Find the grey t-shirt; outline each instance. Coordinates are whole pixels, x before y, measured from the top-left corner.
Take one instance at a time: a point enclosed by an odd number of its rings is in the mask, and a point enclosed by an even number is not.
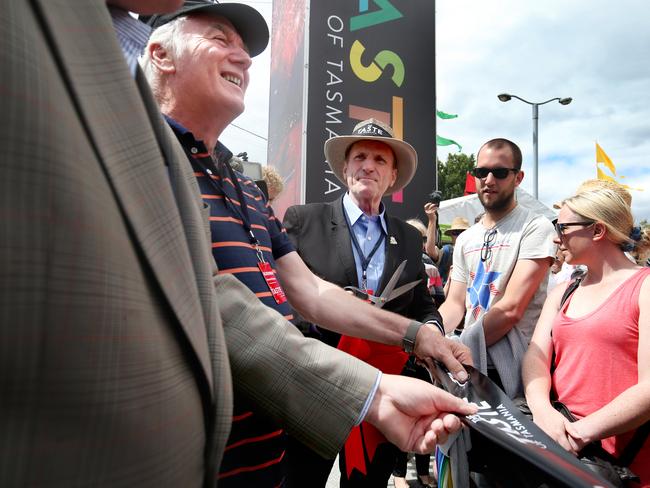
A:
[[[510,213],[496,223],[496,232],[491,241],[489,256],[484,263],[481,259],[481,252],[486,234],[491,230],[478,223],[459,235],[455,246],[451,279],[467,284],[465,327],[470,327],[497,302],[502,298],[511,275],[518,260],[554,257],[556,247],[553,240],[555,234],[552,224],[546,217],[536,214],[518,204]],[[529,342],[546,297],[548,275],[540,285],[530,302],[524,315],[516,326]]]

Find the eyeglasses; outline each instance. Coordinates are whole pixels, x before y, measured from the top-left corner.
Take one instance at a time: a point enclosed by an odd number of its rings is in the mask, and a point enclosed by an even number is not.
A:
[[[494,228],[486,231],[484,235],[484,240],[483,244],[481,248],[481,254],[480,259],[484,262],[491,258],[492,252],[491,247],[495,240],[496,240],[497,230],[498,229]]]
[[[491,172],[495,178],[500,179],[505,179],[511,171],[516,174],[520,170],[513,168],[493,168],[475,167],[469,172],[472,176],[483,179],[487,177]]]
[[[567,228],[571,226],[582,226],[587,227],[596,223],[593,221],[573,222],[559,223],[556,219],[552,221],[559,239],[562,239]]]

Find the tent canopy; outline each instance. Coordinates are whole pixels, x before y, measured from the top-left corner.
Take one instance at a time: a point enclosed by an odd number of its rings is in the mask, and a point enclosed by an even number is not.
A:
[[[439,218],[439,223],[442,225],[446,224],[449,225],[455,217],[465,217],[472,226],[476,216],[484,211],[484,210],[476,194],[475,194],[442,201],[438,210]],[[522,189],[517,186],[515,195],[519,204],[552,220],[557,216],[555,211],[554,211]]]

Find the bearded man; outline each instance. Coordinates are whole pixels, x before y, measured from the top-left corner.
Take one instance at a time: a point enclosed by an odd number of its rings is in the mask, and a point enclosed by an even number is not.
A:
[[[512,397],[522,394],[520,367],[523,356],[531,337],[545,299],[548,272],[554,256],[553,227],[550,221],[518,204],[515,197],[515,190],[523,179],[521,149],[511,141],[499,138],[488,141],[479,149],[476,167],[471,171],[475,178],[478,197],[486,211],[480,221],[458,236],[454,250],[449,293],[439,310],[447,331],[453,331],[465,317],[465,329],[463,341],[471,346],[481,343],[481,348],[474,361],[480,369],[483,362],[488,375]]]

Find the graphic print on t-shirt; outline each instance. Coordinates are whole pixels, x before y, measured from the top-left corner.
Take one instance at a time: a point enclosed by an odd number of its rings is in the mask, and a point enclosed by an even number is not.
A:
[[[490,271],[484,267],[484,261],[479,261],[476,273],[469,273],[472,280],[470,287],[467,290],[473,316],[476,318],[483,311],[488,311],[491,297],[500,294],[494,283],[502,273],[495,271]]]

